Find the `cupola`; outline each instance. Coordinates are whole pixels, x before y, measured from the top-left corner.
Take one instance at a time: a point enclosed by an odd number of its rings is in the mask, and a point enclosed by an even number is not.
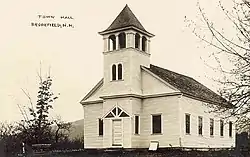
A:
[[[148,32],[142,25],[127,5],[126,5],[120,13],[112,23],[107,29],[101,32],[98,33],[103,36],[104,42],[104,52],[115,51],[117,51],[126,48],[134,48],[146,53],[150,54],[150,38],[154,36],[154,35]]]

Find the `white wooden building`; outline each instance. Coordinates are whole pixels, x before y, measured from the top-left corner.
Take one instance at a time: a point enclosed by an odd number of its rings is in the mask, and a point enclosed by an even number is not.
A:
[[[150,64],[150,40],[154,35],[146,31],[127,5],[125,7],[109,27],[98,34],[103,35],[104,47],[103,55],[104,57],[104,72],[103,77],[91,91],[82,99],[81,103],[84,109],[84,144],[85,148],[148,148],[151,141],[157,141],[160,147],[177,147],[200,148],[229,148],[235,146],[235,133],[233,121],[224,122],[220,116],[208,112],[209,110],[206,104],[222,105],[226,101],[215,93],[194,79],[154,65]]]

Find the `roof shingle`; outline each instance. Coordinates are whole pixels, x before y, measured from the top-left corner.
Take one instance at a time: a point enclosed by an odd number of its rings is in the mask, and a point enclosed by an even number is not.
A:
[[[127,4],[120,13],[112,23],[107,29],[102,32],[104,32],[113,30],[127,27],[132,26],[133,26],[143,31],[148,32],[145,29],[133,13],[128,6]]]
[[[183,93],[190,96],[200,99],[221,104],[225,104],[229,105],[229,103],[223,98],[219,95],[214,92],[202,84],[190,77],[180,74],[174,72],[157,66],[151,64],[150,67],[151,68],[144,67],[149,70],[153,73],[173,86],[179,90]]]

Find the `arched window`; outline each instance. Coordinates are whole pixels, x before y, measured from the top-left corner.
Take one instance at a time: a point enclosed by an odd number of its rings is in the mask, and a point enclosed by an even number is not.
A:
[[[137,33],[136,32],[135,39],[135,48],[139,48],[140,44],[140,35]]]
[[[143,36],[142,39],[142,51],[146,52],[146,48],[147,50],[146,45],[147,41],[146,37]]]
[[[112,66],[112,80],[116,80],[116,65],[114,63]]]
[[[123,33],[121,33],[118,35],[119,41],[119,45],[120,49],[125,48],[126,48],[126,35],[123,31]]]
[[[111,37],[110,35],[108,41],[109,43],[108,47],[109,45],[109,51],[112,51],[116,49],[116,39],[115,35],[111,35]]]
[[[122,64],[118,64],[118,80],[121,80],[122,78]]]

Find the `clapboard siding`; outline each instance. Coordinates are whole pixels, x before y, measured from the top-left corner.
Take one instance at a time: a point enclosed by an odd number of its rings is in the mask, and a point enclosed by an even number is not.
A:
[[[106,114],[113,109],[116,105],[121,108],[129,114],[132,114],[132,98],[116,98],[114,99],[108,99],[104,100],[103,107],[103,112],[104,116]]]
[[[162,82],[158,79],[154,77],[150,74],[147,72],[143,70],[142,71],[142,91],[144,95],[160,94],[165,93],[169,93],[178,92],[178,90],[175,90],[173,87]]]
[[[179,122],[179,106],[178,108],[179,103],[178,96],[167,96],[169,97],[165,97],[151,98],[143,100],[142,110],[141,117],[141,147],[145,147],[145,148],[149,147],[150,141],[154,140],[159,141],[159,146],[162,147],[171,147],[171,146],[175,147],[179,146],[180,129]],[[152,135],[151,118],[152,113],[153,114],[162,114],[162,129],[163,131],[161,135]]]
[[[149,56],[135,49],[128,48],[126,49],[122,49],[118,51],[114,51],[110,53],[104,53],[104,74],[103,95],[127,94],[132,93],[141,94],[141,65],[149,66]],[[120,62],[123,66],[123,80],[115,81],[111,81],[111,66],[114,64],[119,64]]]
[[[142,105],[142,100],[137,98],[133,98],[132,101],[132,109],[131,126],[131,136],[132,134],[131,144],[133,148],[140,148],[141,146],[141,133],[140,133],[144,128],[143,129],[141,125],[141,121]],[[139,116],[139,134],[135,134],[135,115]]]
[[[182,135],[181,139],[183,148],[184,147],[200,147],[204,148],[204,147],[208,148],[229,147],[234,147],[235,145],[235,135],[234,124],[233,127],[233,137],[229,137],[229,127],[228,123],[224,125],[224,135],[222,138],[220,135],[220,122],[221,115],[217,115],[213,113],[210,113],[211,109],[208,108],[203,102],[189,98],[183,96],[180,100],[181,121]],[[187,113],[191,115],[191,131],[190,135],[186,135],[185,130],[185,113]],[[202,136],[198,134],[198,116],[202,116],[203,118],[203,134]],[[214,136],[210,136],[210,118],[214,118]]]
[[[102,103],[97,103],[99,104],[93,104],[84,106],[84,147],[87,148],[102,148],[103,146],[103,137],[99,136],[98,131],[98,118],[101,118],[102,116],[102,107],[103,107]]]
[[[97,90],[96,88],[96,92],[95,90],[93,94],[92,92],[92,95],[86,100],[84,101],[92,101],[101,100],[100,97],[102,95],[102,91],[103,87],[102,84]]]
[[[141,52],[141,51],[135,49],[131,49],[130,58],[131,62],[130,67],[131,72],[130,70],[131,87],[131,93],[142,94],[142,79],[141,70],[141,66],[144,66],[149,67],[150,61],[149,55],[146,54]]]
[[[131,148],[131,119],[130,117],[128,118],[122,118],[123,124],[123,147],[126,148]]]
[[[102,140],[103,144],[103,148],[108,148],[112,147],[112,123],[111,119],[104,119],[104,129],[103,142]]]
[[[112,118],[104,119],[104,134],[102,138],[98,134],[98,118],[102,117],[117,105],[119,106],[131,116],[123,119],[122,117],[122,134],[123,138],[122,145],[125,148],[148,148],[151,141],[159,141],[159,147],[187,147],[206,148],[235,147],[235,135],[234,124],[233,127],[233,137],[229,137],[229,127],[227,123],[224,126],[224,136],[220,137],[220,123],[219,125],[220,116],[216,115],[212,113],[208,113],[209,109],[205,106],[203,102],[182,96],[166,96],[168,97],[146,98],[148,99],[131,98],[109,99],[105,100],[104,103],[85,105],[84,110],[84,124],[85,122],[84,132],[85,148],[112,148]],[[162,134],[158,135],[152,135],[152,126],[151,115],[154,114],[162,114]],[[186,135],[185,130],[185,113],[191,114],[191,131],[190,135]],[[134,116],[139,115],[140,122],[139,135],[134,135],[134,127],[135,123]],[[198,116],[203,116],[203,136],[198,135]],[[211,138],[209,128],[210,118],[214,118],[214,136]]]

